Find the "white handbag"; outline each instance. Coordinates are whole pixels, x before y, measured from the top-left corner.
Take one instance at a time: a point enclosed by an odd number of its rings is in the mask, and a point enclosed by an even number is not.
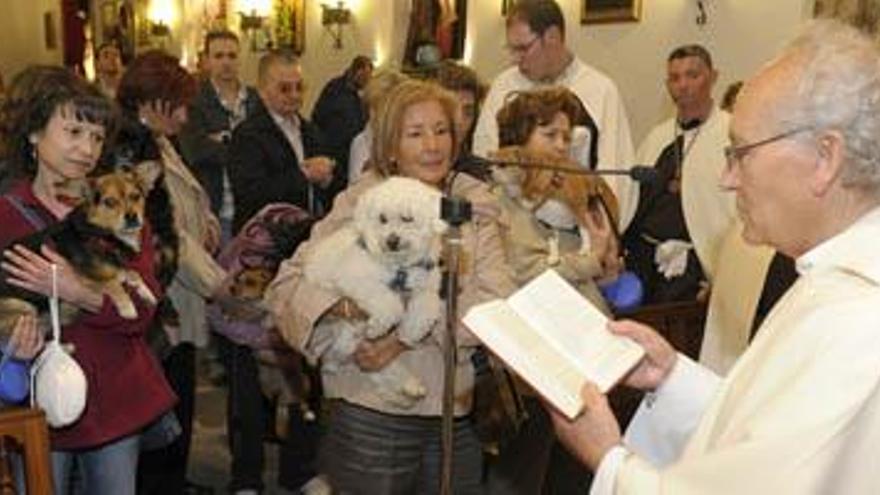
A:
[[[57,266],[52,264],[52,296],[50,300],[50,312],[53,337],[33,364],[31,371],[31,402],[44,411],[49,425],[56,428],[69,425],[80,417],[86,405],[87,387],[86,378],[80,366],[61,345],[60,338],[59,304],[57,294]]]

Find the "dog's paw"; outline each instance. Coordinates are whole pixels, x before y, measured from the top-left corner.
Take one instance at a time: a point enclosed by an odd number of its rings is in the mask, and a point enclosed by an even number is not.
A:
[[[379,396],[388,404],[399,409],[410,409],[413,407],[426,396],[427,390],[418,378],[411,377],[403,383],[392,384],[381,384],[377,391]]]
[[[413,345],[421,341],[428,336],[442,318],[443,310],[443,304],[439,297],[432,295],[425,295],[427,296],[411,300],[410,306],[399,327],[398,332],[398,336],[401,341],[408,345]]]
[[[401,388],[402,393],[408,397],[417,401],[425,397],[427,393],[426,388],[420,380],[414,377],[412,377],[405,382]]]
[[[156,297],[138,273],[130,270],[125,272],[123,280],[123,283],[135,289],[135,291],[144,302],[151,306],[155,306],[158,302]]]
[[[134,305],[130,304],[118,304],[117,307],[117,311],[120,317],[124,319],[131,320],[138,318],[138,313]]]
[[[393,327],[399,323],[403,317],[403,306],[397,300],[394,304],[389,304],[379,310],[374,311],[370,313],[370,317],[367,321],[365,332],[367,338],[372,339],[380,337],[388,333]]]

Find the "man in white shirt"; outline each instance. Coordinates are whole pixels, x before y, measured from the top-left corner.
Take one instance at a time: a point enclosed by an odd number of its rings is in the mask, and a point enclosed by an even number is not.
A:
[[[95,83],[104,94],[109,98],[114,99],[124,71],[121,55],[121,51],[118,45],[112,42],[104,42],[96,49],[95,56]]]
[[[610,328],[643,344],[648,355],[626,379],[628,385],[651,391],[623,439],[605,399],[592,384],[583,388],[587,411],[572,423],[554,413],[558,435],[585,464],[597,470],[593,494],[845,494],[880,493],[880,479],[876,472],[880,441],[880,280],[880,262],[875,247],[880,231],[880,149],[875,142],[880,129],[880,53],[872,40],[847,25],[826,20],[812,25],[746,85],[737,103],[731,124],[728,165],[720,184],[734,193],[746,241],[767,244],[795,258],[800,277],[769,314],[752,344],[723,380],[678,354],[651,329],[632,322],[614,323]]]
[[[496,116],[510,93],[547,86],[564,86],[576,94],[588,114],[590,122],[582,123],[576,131],[573,151],[578,162],[588,168],[626,168],[634,165],[634,154],[628,119],[618,90],[613,81],[604,74],[575,57],[565,43],[565,22],[561,9],[555,0],[522,0],[511,6],[507,19],[507,46],[514,64],[495,78],[483,104],[474,134],[473,152],[481,157],[498,148],[498,129]],[[622,212],[633,210],[637,192],[627,177],[609,177],[608,181],[618,198]],[[621,218],[621,228],[629,219]]]
[[[658,175],[655,180],[639,185],[638,206],[624,237],[627,254],[627,266],[638,274],[645,287],[645,303],[655,303],[695,300],[701,289],[714,275],[720,241],[735,217],[733,198],[717,187],[725,165],[724,148],[728,143],[729,114],[715,106],[711,92],[718,77],[710,53],[701,45],[686,45],[673,49],[667,59],[666,87],[676,107],[676,114],[653,128],[639,149],[637,163],[653,164]]]

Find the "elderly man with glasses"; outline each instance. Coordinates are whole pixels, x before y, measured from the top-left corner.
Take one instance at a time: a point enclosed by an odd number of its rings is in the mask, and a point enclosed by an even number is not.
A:
[[[721,185],[734,193],[746,242],[771,246],[795,258],[800,276],[766,318],[757,337],[723,380],[678,354],[650,328],[631,322],[613,323],[611,329],[642,344],[647,356],[626,378],[626,384],[651,391],[623,439],[605,398],[591,384],[584,387],[585,412],[573,422],[553,414],[558,435],[585,464],[597,470],[592,494],[838,494],[880,493],[880,479],[876,472],[880,441],[880,277],[880,262],[875,245],[880,236],[880,150],[876,137],[880,132],[880,53],[872,39],[835,21],[822,21],[811,26],[746,85],[733,113],[730,134],[732,143]]]
[[[626,168],[634,165],[634,154],[628,119],[617,87],[609,77],[577,58],[565,44],[565,19],[556,0],[520,0],[510,7],[506,22],[507,47],[514,65],[495,78],[486,97],[475,129],[473,148],[475,154],[482,156],[498,148],[498,129],[496,115],[511,93],[549,86],[563,86],[575,93],[586,110],[587,120],[576,124],[573,151],[578,162],[586,168]],[[623,211],[628,211],[628,204],[635,201],[637,192],[627,177],[615,177],[608,180],[616,195]]]

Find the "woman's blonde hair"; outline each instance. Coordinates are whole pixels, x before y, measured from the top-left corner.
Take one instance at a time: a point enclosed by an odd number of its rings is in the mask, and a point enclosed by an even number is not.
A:
[[[394,156],[398,149],[402,134],[403,119],[406,112],[413,105],[425,102],[435,101],[439,103],[448,121],[450,133],[452,137],[451,161],[455,160],[460,138],[456,132],[454,123],[457,110],[457,104],[452,94],[435,83],[411,79],[398,84],[371,116],[371,126],[373,133],[370,164],[383,176],[396,175],[398,171]]]
[[[395,69],[384,68],[378,70],[374,73],[365,87],[363,98],[367,106],[371,112],[376,111],[381,105],[385,97],[399,84],[409,79],[406,75]]]

